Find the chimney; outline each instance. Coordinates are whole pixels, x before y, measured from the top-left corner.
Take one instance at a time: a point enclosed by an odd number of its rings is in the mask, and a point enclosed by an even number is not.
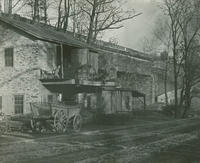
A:
[[[9,14],[9,15],[12,14],[12,0],[4,0],[4,13]]]

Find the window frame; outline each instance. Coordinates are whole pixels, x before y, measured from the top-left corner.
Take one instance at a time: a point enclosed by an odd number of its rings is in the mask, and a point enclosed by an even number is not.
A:
[[[22,94],[15,94],[14,97],[14,113],[17,114],[23,114],[24,112],[24,106],[25,96]],[[22,100],[20,99],[19,98],[21,98],[22,96]],[[18,103],[15,102],[18,101]],[[17,97],[18,99],[16,100]],[[17,108],[18,107],[20,108]]]
[[[14,67],[14,48],[12,47],[8,47],[4,49],[4,55],[5,63],[4,61],[5,67]]]

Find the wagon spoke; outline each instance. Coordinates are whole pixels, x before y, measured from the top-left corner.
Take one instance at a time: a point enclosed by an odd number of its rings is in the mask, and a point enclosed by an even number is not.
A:
[[[68,120],[66,115],[64,111],[62,109],[61,111],[57,111],[54,117],[54,126],[57,132],[66,132],[68,124]]]
[[[75,132],[76,130],[76,132],[80,131],[82,124],[82,120],[81,115],[77,114],[79,115],[75,115],[73,122],[73,128]]]

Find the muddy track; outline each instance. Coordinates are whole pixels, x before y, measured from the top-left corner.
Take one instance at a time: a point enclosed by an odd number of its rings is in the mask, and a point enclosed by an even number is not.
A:
[[[72,146],[76,145],[76,149],[71,151],[66,150],[67,146],[63,148],[57,149],[59,152],[52,154],[52,156],[47,155],[47,156],[44,155],[39,157],[31,158],[32,162],[38,162],[36,163],[44,162],[48,162],[49,159],[53,162],[69,162],[75,162],[89,159],[87,157],[93,158],[97,158],[101,155],[111,154],[114,152],[120,151],[130,147],[137,146],[145,145],[147,143],[153,143],[159,140],[164,139],[168,137],[172,137],[176,134],[181,132],[182,133],[189,133],[195,130],[199,130],[199,126],[200,122],[198,123],[194,120],[179,120],[171,122],[155,123],[148,124],[144,125],[140,125],[133,127],[125,129],[119,130],[115,130],[105,131],[107,132],[102,134],[96,133],[91,136],[94,138],[89,138],[90,136],[85,135],[76,135],[72,138],[68,139],[68,135],[66,138],[66,141],[71,143]],[[55,146],[57,141],[59,145],[59,139],[63,140],[63,136],[57,136],[57,138],[53,137],[47,138],[41,138],[34,140],[37,142],[44,145],[43,148],[38,150],[40,151],[45,150],[45,147],[48,148],[45,144],[52,144],[55,140]],[[39,149],[30,148],[23,154],[33,153]],[[22,157],[19,162],[27,162],[26,158]],[[139,132],[141,134],[133,134]],[[20,150],[15,154],[19,154]],[[141,129],[137,130],[139,126]],[[81,139],[82,136],[85,139]],[[84,148],[78,148],[82,146]],[[50,150],[49,152],[54,152]],[[5,154],[2,150],[0,153],[3,152]],[[51,145],[49,145],[50,149]],[[16,153],[11,153],[14,154]]]

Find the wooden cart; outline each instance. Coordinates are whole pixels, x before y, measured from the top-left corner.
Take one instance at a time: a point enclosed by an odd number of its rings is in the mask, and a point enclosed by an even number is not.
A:
[[[56,132],[63,133],[69,130],[70,129],[72,129],[77,132],[78,131],[80,131],[82,123],[82,118],[80,114],[80,106],[78,105],[66,105],[62,104],[46,103],[30,103],[31,107],[32,115],[31,124],[31,128],[36,131],[40,131],[45,130],[45,129],[48,125],[52,126],[53,130]]]

